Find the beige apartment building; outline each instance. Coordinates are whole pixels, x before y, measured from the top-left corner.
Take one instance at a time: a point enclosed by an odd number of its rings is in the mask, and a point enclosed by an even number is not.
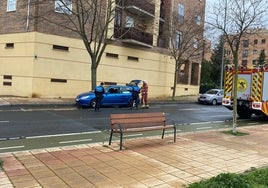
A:
[[[0,6],[0,95],[11,95],[27,97],[57,98],[62,97],[74,97],[79,93],[87,91],[91,89],[91,67],[90,58],[80,37],[75,33],[69,31],[61,27],[39,21],[38,15],[44,14],[49,10],[55,10],[49,14],[58,20],[63,12],[58,10],[57,1],[17,0],[0,0]],[[128,19],[127,25],[121,26],[121,31],[128,26],[128,32],[119,39],[116,33],[105,51],[98,67],[97,82],[104,82],[107,84],[125,84],[134,79],[146,80],[149,85],[149,97],[163,97],[171,96],[172,92],[175,65],[174,61],[169,54],[169,38],[164,34],[172,11],[177,11],[180,17],[187,20],[187,15],[186,10],[190,7],[195,7],[195,9],[200,9],[200,15],[196,15],[197,27],[204,28],[205,0],[124,0],[122,4],[117,4],[121,15]],[[200,73],[202,56],[198,58],[193,59],[186,59],[187,63],[181,68],[179,77],[177,81],[176,96],[197,94],[199,90]],[[113,23],[115,27],[120,23],[116,18]],[[139,18],[134,20],[132,17]],[[36,2],[42,2],[40,5]]]
[[[256,29],[248,31],[241,39],[238,61],[238,65],[249,68],[252,68],[258,66],[259,62],[258,63],[259,59],[262,50],[267,57],[268,43],[268,30],[261,28],[263,29]],[[230,49],[231,48],[226,45],[225,46],[225,58],[227,62],[231,63],[232,61],[232,57]],[[266,59],[266,63],[268,63]]]

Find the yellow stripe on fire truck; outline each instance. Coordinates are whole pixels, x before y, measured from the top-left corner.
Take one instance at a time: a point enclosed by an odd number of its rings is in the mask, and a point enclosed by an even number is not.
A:
[[[226,71],[225,75],[224,92],[224,97],[229,98],[231,98],[232,87],[233,77],[233,71]]]
[[[257,71],[259,72],[254,72],[252,75],[252,80],[251,95],[251,100],[256,101],[261,101],[261,96],[262,86],[262,82],[263,72]]]

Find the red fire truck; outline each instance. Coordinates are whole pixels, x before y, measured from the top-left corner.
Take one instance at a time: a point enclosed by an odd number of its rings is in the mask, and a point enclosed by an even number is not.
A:
[[[242,67],[238,68],[237,92],[237,113],[240,118],[250,118],[252,114],[259,115],[263,114],[268,117],[268,68],[264,67],[249,69]],[[231,67],[226,68],[224,80],[224,97],[222,103],[222,105],[231,110],[233,109],[233,104],[234,78],[235,70]]]

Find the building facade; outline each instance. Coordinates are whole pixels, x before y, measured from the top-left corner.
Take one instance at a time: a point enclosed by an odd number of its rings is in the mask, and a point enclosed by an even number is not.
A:
[[[243,36],[242,37],[240,41],[240,46],[238,60],[238,65],[245,67],[251,68],[256,67],[260,64],[266,65],[267,67],[267,59],[265,60],[264,58],[264,62],[259,62],[259,59],[262,52],[265,56],[267,56],[268,44],[268,30],[264,29],[255,29],[249,31]],[[232,64],[232,55],[229,47],[225,43],[225,58],[228,64]]]
[[[44,1],[30,0],[4,0],[0,2],[0,79],[0,95],[11,95],[29,97],[73,97],[80,93],[91,89],[91,73],[90,58],[82,40],[76,33],[56,25],[41,21],[40,17],[45,15],[53,19],[64,19],[62,15],[64,11],[58,7],[61,1],[57,0]],[[113,33],[113,39],[104,51],[101,61],[98,67],[97,82],[104,82],[107,84],[125,84],[134,79],[146,80],[149,84],[150,89],[149,93],[150,97],[164,97],[171,96],[174,76],[174,61],[169,54],[169,40],[164,31],[169,24],[167,20],[171,16],[170,11],[177,11],[179,15],[187,19],[186,8],[196,6],[200,11],[200,15],[196,16],[197,22],[202,23],[198,27],[203,27],[205,4],[205,0],[146,0],[144,1],[134,0],[117,1],[118,11],[113,23],[114,28],[111,32]],[[181,70],[182,75],[177,81],[177,91],[176,95],[186,95],[197,94],[199,90],[199,83],[202,57],[193,60],[186,59],[188,63],[183,66]],[[127,32],[123,31],[127,28]]]

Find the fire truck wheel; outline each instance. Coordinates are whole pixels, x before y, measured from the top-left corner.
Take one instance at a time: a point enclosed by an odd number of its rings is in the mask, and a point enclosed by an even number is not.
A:
[[[251,117],[252,113],[253,112],[248,111],[250,110],[244,109],[239,109],[238,107],[237,112],[238,116],[242,119],[249,119]]]

